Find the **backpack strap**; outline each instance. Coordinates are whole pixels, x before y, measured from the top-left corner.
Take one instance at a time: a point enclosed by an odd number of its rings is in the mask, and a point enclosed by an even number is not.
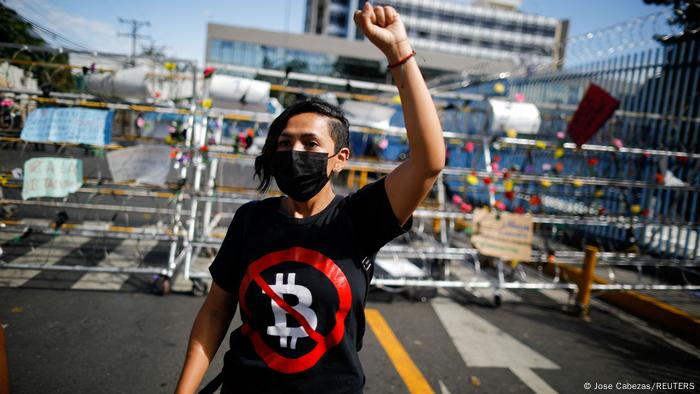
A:
[[[221,371],[217,376],[210,381],[202,390],[200,390],[198,394],[213,394],[223,383],[223,371]]]
[[[368,256],[364,257],[361,263],[361,267],[366,281],[366,287],[363,304],[366,304],[367,299],[369,291],[371,280],[373,276],[375,263],[376,253],[375,253]]]

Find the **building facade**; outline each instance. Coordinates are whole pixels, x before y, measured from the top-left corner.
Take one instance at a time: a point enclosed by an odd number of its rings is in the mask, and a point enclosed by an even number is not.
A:
[[[288,73],[292,72],[317,76],[324,76],[382,83],[392,83],[390,75],[386,70],[387,63],[383,54],[368,41],[349,40],[342,38],[325,35],[307,34],[295,34],[215,24],[207,25],[207,39],[205,60],[208,65],[231,66],[248,69],[251,74],[264,75],[266,70],[275,70]],[[467,70],[484,67],[482,60],[431,50],[422,50],[417,58],[425,77],[429,79],[445,75],[455,74]],[[509,65],[502,62],[495,62],[488,67],[494,72],[508,71]]]
[[[383,0],[383,4],[393,6],[401,15],[414,48],[474,58],[505,61],[518,65],[531,66],[559,66],[563,63],[564,48],[568,27],[568,21],[517,11],[521,0],[482,0],[469,3],[455,1],[417,0]],[[365,0],[306,0],[305,33],[339,37],[351,40],[362,40],[363,36],[355,27],[352,16],[355,11],[364,5]]]

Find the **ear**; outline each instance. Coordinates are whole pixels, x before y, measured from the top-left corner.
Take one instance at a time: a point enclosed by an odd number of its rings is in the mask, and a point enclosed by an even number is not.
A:
[[[349,148],[345,147],[338,152],[333,168],[333,171],[336,175],[340,173],[348,163],[350,156],[350,152]]]

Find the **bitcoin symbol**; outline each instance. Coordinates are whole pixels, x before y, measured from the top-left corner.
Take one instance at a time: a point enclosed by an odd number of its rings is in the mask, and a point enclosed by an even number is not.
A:
[[[298,304],[292,307],[303,316],[309,325],[315,330],[317,326],[317,317],[314,311],[310,307],[312,300],[312,296],[310,290],[304,286],[295,284],[295,273],[289,273],[287,279],[287,284],[284,283],[284,274],[279,272],[276,276],[276,283],[269,286],[279,297],[283,298],[283,294],[290,294],[296,296],[298,300]],[[289,348],[295,349],[298,338],[309,337],[303,327],[287,327],[287,312],[282,309],[274,300],[270,300],[275,319],[275,325],[267,327],[267,334],[271,336],[280,336],[280,347],[284,348],[288,348],[288,338],[292,338],[289,342]]]

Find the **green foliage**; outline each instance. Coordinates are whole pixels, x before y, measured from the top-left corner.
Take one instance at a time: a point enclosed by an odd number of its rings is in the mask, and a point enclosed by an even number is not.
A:
[[[74,84],[70,70],[66,68],[46,67],[28,64],[22,64],[22,62],[38,62],[58,64],[68,64],[68,56],[64,54],[55,54],[47,52],[35,52],[10,48],[0,48],[0,62],[9,61],[14,65],[33,73],[43,91],[60,91],[64,92],[74,90]],[[0,3],[0,38],[0,42],[38,46],[45,46],[46,42],[35,32],[31,24],[22,19],[15,11]]]
[[[676,35],[658,36],[657,39],[665,44],[675,44],[681,42],[700,39],[700,0],[643,0],[647,4],[665,6],[669,6],[673,7],[673,16],[669,21],[669,25],[677,26],[683,29],[681,33]]]

